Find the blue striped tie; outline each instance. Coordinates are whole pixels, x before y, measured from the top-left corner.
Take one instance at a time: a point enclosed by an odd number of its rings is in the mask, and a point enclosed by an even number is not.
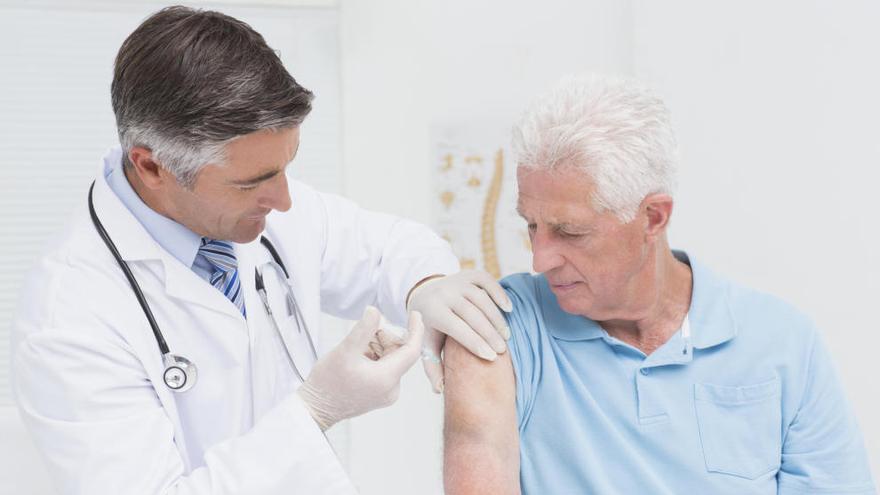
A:
[[[233,246],[228,242],[203,238],[202,243],[198,253],[208,260],[215,270],[210,278],[210,283],[227,297],[239,310],[245,317],[246,313],[237,265],[237,260],[235,256]]]

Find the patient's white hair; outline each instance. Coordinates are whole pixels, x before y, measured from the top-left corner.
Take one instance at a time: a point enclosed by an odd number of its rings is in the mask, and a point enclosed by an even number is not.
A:
[[[597,212],[610,211],[626,224],[634,219],[641,201],[649,194],[658,193],[672,194],[674,189],[677,148],[668,110],[662,100],[644,85],[634,80],[606,76],[589,75],[565,78],[555,87],[532,102],[515,128],[513,135],[514,154],[520,167],[536,169],[551,169],[573,165],[588,173],[596,185],[592,200]]]

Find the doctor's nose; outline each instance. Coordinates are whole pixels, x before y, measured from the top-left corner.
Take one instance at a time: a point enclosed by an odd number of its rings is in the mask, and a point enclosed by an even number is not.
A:
[[[261,206],[267,207],[282,212],[287,212],[291,207],[292,203],[289,191],[288,180],[284,173],[279,173],[276,177],[271,180]]]

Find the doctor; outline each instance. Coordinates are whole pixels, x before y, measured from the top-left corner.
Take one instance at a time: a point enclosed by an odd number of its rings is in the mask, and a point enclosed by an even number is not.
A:
[[[447,244],[419,224],[360,209],[350,202],[287,179],[286,169],[295,158],[300,140],[300,125],[311,109],[312,94],[294,80],[259,34],[240,21],[218,13],[173,6],[151,16],[126,39],[117,56],[111,92],[121,147],[110,151],[101,164],[92,189],[30,277],[14,327],[14,384],[20,411],[44,457],[56,487],[64,494],[343,494],[355,491],[322,432],[334,423],[395,402],[401,376],[418,360],[425,340],[428,356],[437,355],[447,333],[481,357],[493,360],[509,334],[496,305],[510,306],[501,288],[484,273],[460,273]],[[319,316],[321,311],[359,321],[338,346],[318,358]],[[380,329],[380,314],[410,330],[406,338],[397,341]],[[438,361],[424,361],[435,389],[443,388]]]

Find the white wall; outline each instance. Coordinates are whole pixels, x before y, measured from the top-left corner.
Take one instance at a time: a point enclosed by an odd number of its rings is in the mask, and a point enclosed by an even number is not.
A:
[[[880,303],[880,225],[878,221],[877,186],[880,181],[880,124],[880,70],[875,49],[880,45],[880,3],[875,1],[805,2],[791,0],[768,2],[708,2],[639,0],[635,2],[635,72],[655,84],[669,100],[682,154],[681,178],[671,235],[674,243],[688,248],[737,281],[777,294],[798,306],[816,320],[834,357],[869,448],[875,481],[880,479],[880,407],[872,363],[880,343],[880,328],[875,311]]]
[[[512,122],[526,100],[565,73],[589,70],[632,74],[652,82],[671,105],[682,151],[681,178],[671,236],[673,245],[687,249],[738,281],[778,294],[798,305],[817,320],[823,329],[863,429],[876,479],[880,479],[880,412],[867,362],[878,345],[878,326],[872,312],[880,299],[880,237],[874,200],[880,149],[876,135],[880,81],[874,50],[880,45],[877,2],[831,2],[559,1],[341,1],[345,193],[366,206],[430,221],[430,127],[436,123]],[[440,493],[441,401],[430,394],[419,369],[408,374],[399,405],[352,422],[351,474],[365,494],[394,493]]]

